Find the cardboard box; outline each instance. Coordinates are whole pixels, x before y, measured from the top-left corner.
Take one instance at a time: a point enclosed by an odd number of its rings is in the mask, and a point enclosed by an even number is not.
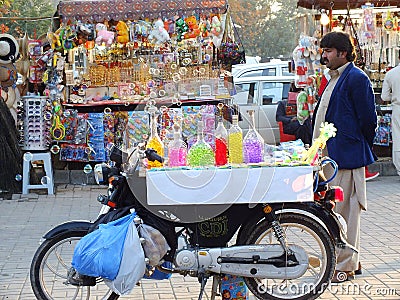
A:
[[[221,290],[222,300],[248,300],[249,298],[249,292],[247,287],[242,277],[240,277],[232,275],[225,275],[222,279],[221,286]]]

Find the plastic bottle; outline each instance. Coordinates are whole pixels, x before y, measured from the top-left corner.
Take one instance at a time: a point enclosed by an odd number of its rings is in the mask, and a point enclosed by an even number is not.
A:
[[[188,151],[187,160],[188,165],[193,166],[207,166],[214,165],[215,161],[215,155],[213,150],[211,146],[204,140],[203,129],[203,125],[202,121],[199,121],[197,129],[197,140]]]
[[[255,127],[254,114],[254,110],[249,110],[248,113],[250,117],[251,127],[243,140],[243,157],[245,163],[258,163],[263,162],[264,152],[264,140],[261,136],[257,131]]]
[[[146,149],[150,148],[154,149],[157,153],[159,155],[164,158],[164,145],[159,136],[157,130],[157,121],[156,108],[154,109],[148,111],[150,111],[151,119],[151,123],[150,125],[151,129],[151,133],[148,141],[146,147]],[[148,161],[148,167],[149,169],[153,167],[163,167],[162,163],[155,161],[154,162]]]
[[[238,115],[233,115],[232,118],[232,125],[228,133],[228,142],[229,158],[229,162],[234,164],[238,164],[243,163],[243,136],[242,131],[238,124]]]
[[[217,127],[215,131],[215,162],[216,166],[222,166],[227,164],[228,162],[228,133],[223,123],[222,117],[220,115]]]
[[[180,127],[179,126],[175,124],[174,127],[174,135],[173,139],[168,145],[168,164],[170,167],[185,166],[186,166],[187,160],[187,147],[184,141],[182,140],[181,135]]]

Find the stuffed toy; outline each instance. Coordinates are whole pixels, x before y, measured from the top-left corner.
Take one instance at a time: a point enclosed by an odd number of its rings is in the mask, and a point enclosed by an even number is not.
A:
[[[221,23],[217,15],[212,17],[211,26],[211,33],[215,36],[219,36],[221,33],[222,28],[221,27]]]
[[[223,35],[223,31],[222,24],[218,16],[216,16],[216,15],[212,17],[211,24],[211,29],[212,41],[215,47],[219,48],[221,44]]]
[[[202,18],[200,22],[199,27],[201,34],[202,37],[206,37],[208,36],[211,29],[211,25],[208,19],[206,18]]]
[[[175,22],[176,27],[177,39],[178,42],[182,41],[183,38],[185,33],[189,30],[189,28],[184,19],[183,19],[179,17]]]
[[[78,21],[76,25],[73,28],[76,33],[76,37],[75,41],[74,41],[76,45],[80,45],[84,44],[91,38],[92,41],[93,39],[93,25],[91,24],[84,24],[80,21]]]
[[[97,23],[95,29],[96,27],[97,36],[95,40],[96,42],[96,44],[100,45],[104,42],[105,42],[107,46],[111,46],[111,45],[114,41],[114,32],[108,31],[106,25],[102,23]]]
[[[126,23],[122,21],[119,21],[116,26],[115,29],[116,29],[118,34],[117,37],[117,42],[123,44],[125,44],[129,42],[129,29]]]
[[[174,21],[170,19],[166,19],[164,22],[164,27],[166,31],[167,31],[170,36],[175,33],[175,23]]]
[[[191,38],[195,38],[200,35],[200,30],[197,21],[196,17],[192,15],[184,19],[189,29],[187,30],[189,31],[184,34],[184,38],[187,39]]]
[[[153,29],[152,29],[148,38],[151,42],[151,40],[156,40],[156,43],[159,44],[165,43],[166,41],[170,40],[170,37],[167,31],[164,27],[164,23],[161,19],[157,19],[154,23],[153,25]]]

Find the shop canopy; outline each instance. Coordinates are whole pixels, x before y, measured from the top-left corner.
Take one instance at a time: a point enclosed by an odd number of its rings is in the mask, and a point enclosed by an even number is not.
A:
[[[298,0],[297,6],[309,9],[325,9],[327,10],[331,8],[335,10],[344,9],[350,8],[351,9],[360,8],[368,2],[374,5],[374,7],[380,7],[393,6],[400,7],[400,0],[372,0],[368,1],[364,0]]]
[[[58,9],[58,13],[63,22],[78,20],[94,22],[102,22],[105,20],[133,20],[149,18],[152,19],[160,17],[163,18],[171,18],[176,15],[183,16],[198,14],[225,13],[227,6],[227,0],[83,0],[77,1],[65,0],[59,2]]]

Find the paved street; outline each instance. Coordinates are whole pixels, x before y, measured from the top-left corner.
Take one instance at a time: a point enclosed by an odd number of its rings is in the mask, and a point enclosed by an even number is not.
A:
[[[26,198],[17,197],[13,200],[0,200],[0,299],[23,300],[35,299],[29,282],[29,266],[41,236],[49,229],[62,222],[74,219],[95,219],[100,207],[95,199],[98,194],[104,191],[104,187],[90,186],[58,186],[56,196],[36,195]],[[362,248],[361,255],[364,272],[354,280],[341,285],[332,285],[329,289],[320,299],[338,299],[342,300],[351,299],[387,299],[391,300],[400,299],[400,180],[398,176],[379,177],[367,183],[369,210],[362,216]],[[141,299],[145,300],[166,299],[178,299],[182,300],[197,299],[199,287],[196,279],[174,275],[171,280],[142,282],[141,286],[135,287],[131,295],[121,299]]]

